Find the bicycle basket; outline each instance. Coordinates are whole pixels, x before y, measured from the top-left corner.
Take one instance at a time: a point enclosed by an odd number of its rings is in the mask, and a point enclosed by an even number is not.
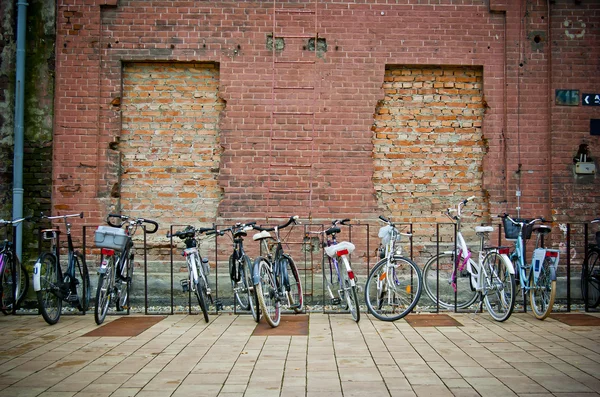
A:
[[[385,246],[389,243],[392,237],[393,231],[393,227],[389,225],[388,225],[381,227],[379,230],[378,236],[381,240],[382,245]],[[401,237],[402,236],[398,233],[395,241],[399,241]]]
[[[124,229],[105,226],[99,226],[95,233],[94,239],[96,247],[100,248],[104,248],[113,249],[119,251],[124,251],[127,245],[130,240],[130,237],[126,235]]]
[[[520,226],[513,223],[507,218],[503,218],[503,222],[505,238],[510,240],[514,240],[518,238]],[[531,238],[532,232],[532,225],[528,225],[524,227],[523,234],[523,239],[527,240]],[[526,219],[516,218],[515,221],[520,222],[529,222]]]

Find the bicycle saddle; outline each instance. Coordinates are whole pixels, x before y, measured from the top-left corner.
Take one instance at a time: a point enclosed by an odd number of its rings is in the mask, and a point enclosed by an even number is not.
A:
[[[476,233],[484,233],[493,232],[494,229],[493,226],[476,226],[475,229]]]
[[[267,238],[270,238],[271,236],[269,232],[263,230],[263,231],[260,232],[253,235],[253,240],[256,241]]]
[[[533,226],[533,232],[534,232],[545,235],[550,233],[552,229],[550,228],[552,227],[545,225],[541,225],[537,224]]]
[[[339,256],[343,255],[350,254],[355,250],[355,245],[349,242],[344,241],[337,244],[330,246],[326,247],[325,250],[326,254],[331,257]]]

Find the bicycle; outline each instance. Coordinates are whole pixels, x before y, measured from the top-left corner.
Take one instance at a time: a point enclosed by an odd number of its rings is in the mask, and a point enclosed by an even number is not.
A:
[[[588,244],[587,251],[582,267],[581,284],[582,296],[586,308],[596,308],[600,303],[600,231],[595,232],[595,244],[592,243]],[[597,218],[591,221],[592,224],[600,222],[600,218]]]
[[[55,216],[46,216],[42,215],[42,219],[52,220],[57,219],[63,219],[66,228],[68,255],[66,272],[62,272],[60,260],[60,248],[58,242],[60,230],[54,228],[41,230],[42,239],[50,241],[51,249],[47,252],[43,252],[36,261],[33,270],[33,286],[37,296],[39,310],[46,322],[51,325],[55,324],[59,321],[62,310],[63,301],[76,308],[85,314],[89,307],[90,295],[90,278],[85,259],[79,251],[75,251],[71,234],[71,225],[66,218],[76,217],[83,218],[83,212],[78,214]]]
[[[220,236],[228,231],[233,244],[233,251],[229,258],[229,271],[232,288],[234,295],[234,305],[236,300],[242,310],[249,310],[257,323],[260,319],[260,305],[256,290],[252,281],[252,262],[249,256],[245,252],[243,245],[243,238],[247,236],[247,232],[253,230],[254,222],[244,224],[238,222],[233,226],[219,231]]]
[[[97,326],[102,324],[108,312],[110,301],[115,300],[116,311],[122,311],[129,308],[129,297],[132,285],[134,265],[134,244],[132,239],[141,225],[145,233],[152,234],[158,230],[158,223],[152,220],[142,218],[134,219],[124,215],[114,214],[108,214],[106,221],[109,226],[99,226],[95,233],[95,246],[101,249],[100,266],[98,270],[98,281],[96,293],[96,302],[94,314]],[[146,230],[144,223],[155,227],[150,230]],[[111,219],[118,219],[118,224],[112,222]],[[121,228],[125,225],[125,229]]]
[[[0,310],[6,315],[13,313],[17,310],[25,297],[29,286],[29,276],[24,264],[19,261],[19,259],[14,251],[14,242],[7,239],[8,235],[8,231],[6,231],[6,236],[0,248],[0,274],[1,280],[0,287],[1,305]],[[13,227],[24,221],[28,220],[32,217],[27,217],[10,221],[0,220],[0,226],[7,228],[9,225]]]
[[[210,270],[208,258],[201,258],[199,254],[197,236],[205,233],[209,235],[217,233],[216,228],[195,228],[192,226],[187,226],[183,231],[179,231],[172,234],[168,233],[166,238],[178,237],[184,241],[186,247],[181,254],[186,258],[189,277],[180,281],[183,292],[193,292],[197,299],[205,320],[208,324],[209,321],[208,310],[209,301],[213,301],[208,281],[208,277]]]
[[[530,264],[525,264],[525,248],[524,241],[530,237],[535,223],[540,222],[546,222],[542,217],[531,220],[511,218],[507,213],[498,216],[503,219],[505,238],[511,240],[515,240],[515,246],[510,258],[516,270],[519,285],[523,294],[524,306],[526,302],[525,296],[529,291],[531,309],[537,319],[543,320],[551,313],[556,293],[556,271],[559,259],[559,251],[545,248],[539,246],[540,237],[550,232],[550,227],[542,226],[537,228],[538,236]]]
[[[456,247],[451,251],[441,252],[429,259],[424,267],[425,291],[429,298],[435,303],[447,309],[454,308],[467,308],[479,299],[479,312],[485,302],[487,310],[494,320],[501,322],[507,320],[514,310],[516,285],[515,280],[515,271],[511,262],[508,257],[510,251],[509,247],[486,247],[484,243],[488,234],[495,229],[491,226],[478,226],[474,229],[480,240],[479,249],[477,261],[473,260],[472,253],[466,243],[461,231],[462,209],[467,203],[475,199],[475,195],[459,202],[456,208],[449,208],[445,213],[456,225]]]
[[[352,317],[356,322],[360,322],[360,310],[359,306],[357,281],[355,275],[350,266],[349,256],[355,250],[355,246],[350,242],[344,241],[337,243],[336,234],[342,232],[338,225],[347,225],[350,219],[332,220],[332,226],[324,231],[307,232],[311,234],[318,234],[323,236],[322,246],[327,257],[329,266],[329,278],[324,268],[323,275],[324,281],[332,304],[339,305],[344,302]],[[343,263],[343,269],[340,271],[340,263]],[[333,291],[337,291],[337,296],[334,295]]]
[[[412,233],[404,233],[399,231],[396,224],[382,216],[378,216],[386,225],[380,228],[378,235],[381,240],[379,251],[380,259],[370,271],[365,286],[365,300],[368,311],[376,318],[383,321],[395,321],[404,317],[412,311],[419,301],[423,283],[421,270],[412,260],[402,255],[402,249],[399,243],[402,236],[412,237]]]
[[[268,228],[253,225],[253,229],[260,231],[253,236],[253,241],[259,241],[264,256],[258,256],[255,260],[253,266],[253,281],[261,310],[266,321],[272,327],[276,327],[280,324],[282,302],[296,313],[303,312],[303,292],[298,270],[291,256],[284,252],[279,230],[286,228],[291,224],[297,225],[298,216],[292,216],[285,224]],[[275,237],[271,237],[269,231],[274,231]],[[272,249],[268,246],[272,242]]]

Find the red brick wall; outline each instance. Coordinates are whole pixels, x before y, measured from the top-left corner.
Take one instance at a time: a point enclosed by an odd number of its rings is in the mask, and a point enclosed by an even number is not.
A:
[[[282,155],[294,154],[297,159],[310,159],[314,189],[311,214],[315,219],[345,216],[367,220],[387,210],[378,202],[373,178],[376,173],[372,130],[379,102],[385,99],[385,65],[412,65],[473,67],[483,71],[481,103],[486,109],[481,128],[483,143],[483,182],[478,193],[486,197],[484,216],[506,211],[513,213],[516,205],[515,190],[520,186],[522,212],[556,216],[561,219],[576,215],[572,210],[574,201],[582,208],[576,213],[583,218],[598,212],[599,195],[595,180],[585,186],[575,181],[569,162],[581,140],[588,140],[593,154],[599,156],[598,140],[584,130],[591,116],[598,117],[598,108],[564,108],[553,105],[553,89],[561,87],[600,92],[598,23],[599,4],[585,1],[579,6],[568,0],[553,1],[548,14],[547,1],[510,2],[477,0],[449,1],[444,4],[424,4],[416,0],[407,0],[404,4],[360,0],[352,1],[319,1],[316,29],[310,18],[302,18],[302,25],[294,25],[290,17],[279,17],[277,28],[310,34],[317,30],[320,38],[327,40],[327,51],[317,51],[314,75],[299,74],[300,83],[316,82],[318,96],[314,102],[299,97],[298,107],[315,109],[315,137],[313,144],[282,150]],[[86,211],[98,220],[121,203],[109,194],[119,179],[115,163],[120,154],[108,147],[122,132],[121,108],[110,103],[122,95],[122,62],[217,62],[220,70],[219,93],[226,104],[218,126],[222,149],[219,182],[224,195],[217,212],[218,218],[262,218],[267,210],[265,185],[273,178],[268,174],[273,51],[267,46],[267,36],[273,31],[272,2],[248,1],[175,2],[131,1],[113,2],[87,0],[82,2],[59,1],[55,149],[53,202],[55,209],[70,208]],[[563,24],[565,18],[581,19],[588,25],[583,39],[567,39]],[[308,213],[306,197],[278,202],[290,212]],[[308,53],[297,41],[287,40],[285,50]],[[290,1],[277,3],[314,9],[315,2]],[[299,186],[306,178],[300,171],[290,179],[290,185]],[[429,217],[432,209],[423,206],[422,215]],[[550,58],[548,42],[553,48]]]

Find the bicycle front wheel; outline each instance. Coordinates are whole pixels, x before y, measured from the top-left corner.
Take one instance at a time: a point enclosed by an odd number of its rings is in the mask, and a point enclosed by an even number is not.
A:
[[[114,287],[114,278],[115,256],[110,255],[106,260],[107,264],[105,268],[101,267],[98,279],[96,294],[96,301],[94,313],[95,321],[97,325],[102,324],[107,314]],[[101,258],[101,263],[103,262],[103,258]]]
[[[535,317],[540,320],[544,320],[552,311],[556,293],[556,280],[551,280],[551,271],[552,261],[548,257],[543,262],[538,276],[537,283],[534,280],[534,275],[532,270],[530,273],[530,305]]]
[[[439,306],[448,309],[454,309],[456,301],[456,309],[462,309],[467,308],[473,304],[477,298],[477,293],[471,286],[470,275],[466,268],[461,271],[457,270],[454,278],[453,276],[456,260],[456,254],[452,253],[442,253],[431,258],[426,264],[423,269],[424,289],[428,297],[434,304],[439,303]],[[452,283],[455,278],[456,285],[456,295]]]
[[[360,320],[360,311],[358,297],[357,288],[356,283],[353,287],[348,274],[344,268],[342,271],[341,269],[343,284],[344,296],[348,309],[351,314],[354,321],[359,322]]]
[[[240,258],[239,260],[235,260],[232,255],[229,260],[231,284],[235,299],[242,310],[250,310],[250,297],[248,288],[245,264],[245,258]],[[237,272],[232,268],[237,266]]]
[[[75,260],[75,270],[77,278],[76,283],[76,291],[78,299],[78,309],[84,312],[89,309],[89,304],[91,292],[90,289],[90,279],[88,269],[84,258],[81,253],[78,253],[74,256]]]
[[[248,305],[254,319],[257,321],[259,320],[259,315],[258,302],[256,298],[256,291],[253,284],[252,280],[251,269],[252,267],[250,258],[246,254],[243,257],[243,272],[242,274],[244,286],[245,291],[247,295]]]
[[[195,294],[204,317],[205,322],[209,322],[207,295],[205,292],[206,287],[204,279],[199,275],[197,283],[195,287]]]
[[[514,308],[516,288],[514,274],[509,273],[509,267],[502,256],[498,252],[492,251],[485,256],[483,263],[483,269],[485,273],[480,276],[485,277],[483,281],[483,296],[484,302],[488,311],[494,320],[501,322],[509,318]]]
[[[40,281],[40,290],[36,293],[38,301],[38,305],[40,312],[47,323],[51,325],[56,324],[60,318],[62,307],[62,299],[55,293],[59,289],[60,279],[59,281],[60,273],[59,264],[53,255],[46,253],[39,259],[40,263],[39,273]]]
[[[413,310],[419,300],[423,287],[422,275],[418,266],[408,258],[398,256],[394,256],[389,263],[387,258],[380,260],[371,271],[368,277],[365,288],[365,301],[369,312],[378,319],[384,321],[394,321],[403,318]]]
[[[288,285],[285,286],[289,304],[291,309],[296,313],[301,313],[303,309],[303,296],[302,285],[298,269],[293,260],[289,255],[285,255],[283,259],[285,263],[286,267],[286,272],[288,279]]]
[[[271,264],[265,259],[260,257],[257,258],[259,269],[259,283],[254,287],[256,288],[260,307],[267,322],[271,327],[278,327],[280,320],[280,302],[277,291],[276,282],[273,274],[271,271]]]
[[[596,308],[600,303],[600,249],[596,248],[590,248],[582,270],[581,281],[581,288],[584,302],[586,302],[588,308]]]
[[[18,258],[14,257],[15,273],[15,279],[13,282],[13,274],[12,270],[13,260],[12,252],[4,254],[2,258],[4,265],[3,272],[0,276],[2,280],[2,300],[0,304],[2,305],[1,311],[5,314],[9,314],[14,310],[18,309],[20,304],[24,298],[29,284],[29,278],[28,273],[24,266],[19,262]],[[13,308],[14,297],[16,296],[17,305]],[[16,280],[16,288],[13,288],[14,284]]]
[[[134,255],[131,248],[122,254],[121,259],[123,262],[120,268],[120,277],[115,277],[116,297],[116,310],[119,311],[127,310],[129,307],[129,295],[131,288],[133,275]]]

